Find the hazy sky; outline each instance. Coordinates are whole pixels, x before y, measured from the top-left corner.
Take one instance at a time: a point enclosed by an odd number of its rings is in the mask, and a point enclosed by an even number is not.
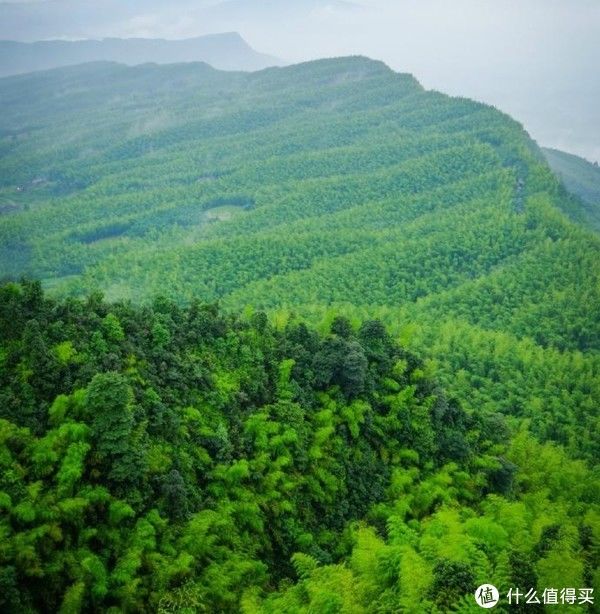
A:
[[[519,119],[541,144],[560,148],[600,161],[600,0],[358,0],[354,3],[331,0],[195,0],[133,0],[40,0],[36,2],[0,3],[0,38],[31,40],[43,38],[76,38],[114,36],[133,36],[179,38],[223,31],[239,31],[255,49],[291,61],[347,54],[364,54],[384,61],[397,70],[413,73],[426,87],[457,95],[464,95],[494,104]]]

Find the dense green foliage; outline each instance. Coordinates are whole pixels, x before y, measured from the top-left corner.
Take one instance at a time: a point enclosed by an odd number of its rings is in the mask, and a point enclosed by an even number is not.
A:
[[[0,80],[2,127],[1,190],[5,212],[0,223],[2,266],[6,275],[41,277],[56,294],[84,294],[99,288],[110,298],[142,299],[162,292],[180,301],[221,299],[235,308],[249,303],[266,307],[347,302],[357,305],[398,305],[434,295],[455,313],[446,291],[471,287],[472,280],[522,271],[523,280],[507,288],[493,280],[505,296],[499,329],[529,335],[536,332],[518,311],[538,302],[540,289],[549,296],[578,294],[582,275],[590,276],[584,301],[598,312],[597,238],[587,236],[556,213],[555,206],[576,210],[579,203],[568,201],[537,149],[519,125],[490,107],[423,90],[412,77],[395,74],[380,63],[351,57],[247,74],[218,72],[202,65],[124,67],[110,64],[89,65]],[[599,317],[588,317],[583,348],[597,343]],[[550,342],[573,348],[571,331],[552,330]],[[534,285],[540,256],[544,261],[544,284]],[[575,301],[564,315],[577,322]]]
[[[479,581],[586,584],[593,583],[600,550],[598,482],[582,462],[570,461],[557,447],[537,444],[523,428],[511,443],[501,417],[489,411],[466,412],[434,382],[426,365],[393,342],[379,321],[365,321],[357,330],[344,318],[336,317],[324,337],[297,321],[277,331],[260,311],[237,317],[220,314],[215,307],[196,303],[183,310],[164,298],[143,309],[124,304],[107,305],[98,297],[57,302],[44,298],[39,284],[5,285],[0,292],[1,367],[0,432],[2,531],[0,598],[2,611],[182,611],[299,611],[340,612],[396,611],[399,606],[412,611],[437,611],[464,598]]]
[[[490,107],[423,90],[412,77],[395,74],[381,64],[357,57],[244,74],[219,72],[202,65],[124,67],[110,64],[89,65],[0,80],[0,103],[3,107],[0,176],[4,213],[0,220],[0,262],[7,278],[25,274],[41,279],[54,294],[85,294],[100,288],[108,298],[144,299],[162,292],[180,302],[219,299],[235,309],[249,304],[270,309],[348,303],[356,307],[418,305],[413,321],[439,313],[489,329],[531,337],[542,346],[570,350],[599,347],[599,239],[570,223],[559,211],[582,216],[581,203],[567,196],[520,125]]]
[[[1,594],[12,609],[121,610],[287,612],[466,612],[475,607],[470,592],[483,582],[527,588],[599,586],[600,238],[585,227],[587,208],[564,188],[520,125],[491,107],[423,90],[413,78],[363,58],[345,58],[253,73],[222,73],[201,65],[123,67],[110,64],[89,65],[0,80],[0,264],[4,278],[39,277],[52,300],[43,298],[36,284],[6,285],[1,295],[0,392],[5,468]]]

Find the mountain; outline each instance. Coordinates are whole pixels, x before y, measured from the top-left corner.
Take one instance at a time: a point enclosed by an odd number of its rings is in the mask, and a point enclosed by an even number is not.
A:
[[[4,285],[0,289],[0,525],[6,545],[0,552],[0,609],[8,611],[170,611],[319,612],[472,611],[476,588],[487,581],[500,588],[504,607],[511,585],[521,591],[600,586],[600,415],[600,237],[586,227],[583,202],[568,193],[522,125],[490,106],[424,89],[415,78],[364,57],[347,56],[250,73],[218,71],[203,63],[134,66],[99,62],[0,79],[0,265]]]
[[[592,163],[578,156],[554,149],[544,148],[543,152],[549,165],[564,183],[567,189],[581,198],[585,205],[585,214],[588,222],[595,230],[600,230],[600,169],[597,162]]]
[[[423,326],[410,333],[417,351],[429,348],[443,325],[477,331],[481,339],[507,334],[549,352],[595,352],[600,344],[599,238],[568,219],[583,216],[581,202],[568,196],[521,125],[489,106],[424,90],[411,75],[394,73],[382,63],[356,57],[320,61],[251,73],[225,73],[201,64],[127,67],[111,63],[89,64],[0,80],[2,155],[0,163],[0,262],[4,277],[37,276],[54,295],[83,295],[99,289],[110,299],[144,300],[163,293],[184,304],[196,297],[235,309],[248,305],[269,310],[299,312],[318,321],[331,305],[352,315],[378,314],[394,327],[405,321]],[[533,412],[527,390],[514,403],[526,414]],[[579,427],[582,441],[587,441],[595,429]]]
[[[447,305],[448,293],[465,292],[464,300],[474,304],[490,278],[515,281],[514,272],[548,276],[558,267],[544,292],[560,295],[580,282],[571,272],[561,280],[567,243],[574,242],[574,251],[589,242],[588,258],[596,251],[596,242],[559,217],[560,207],[576,208],[576,204],[561,200],[559,186],[537,147],[517,123],[490,107],[424,90],[412,76],[394,73],[383,64],[358,57],[321,61],[249,74],[228,74],[200,65],[126,67],[113,64],[90,65],[1,80],[0,90],[3,118],[2,198],[13,207],[3,221],[3,266],[7,272],[36,274],[64,293],[102,288],[109,297],[139,299],[159,290],[186,301],[196,294],[234,306],[250,303],[268,307],[351,302],[355,305],[422,305],[434,299],[456,314],[457,302]],[[519,289],[504,298],[504,327],[548,344],[547,335],[533,329],[516,301]],[[560,347],[586,347],[596,343],[594,324],[579,341],[555,321],[549,334]],[[543,305],[542,297],[534,293],[531,303]],[[545,260],[544,271],[533,264]]]
[[[279,60],[255,51],[236,33],[225,33],[180,40],[106,38],[101,40],[88,40],[70,41],[54,40],[29,43],[10,41],[0,41],[0,76],[5,76],[95,61],[114,61],[129,65],[143,64],[151,62],[161,64],[202,61],[222,70],[243,70],[252,71],[279,64]]]

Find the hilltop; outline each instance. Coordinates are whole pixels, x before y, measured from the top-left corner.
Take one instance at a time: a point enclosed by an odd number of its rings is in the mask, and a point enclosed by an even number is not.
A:
[[[113,64],[88,65],[0,81],[4,157],[1,163],[4,206],[2,263],[6,273],[39,275],[59,293],[86,292],[99,287],[110,297],[140,299],[160,290],[185,302],[196,295],[238,306],[250,303],[266,307],[344,303],[359,305],[427,305],[456,313],[458,303],[447,294],[465,292],[469,305],[488,298],[487,279],[505,288],[503,328],[563,347],[587,347],[596,342],[595,323],[580,340],[557,323],[541,334],[519,312],[526,297],[537,306],[580,285],[564,265],[568,241],[573,243],[573,254],[586,244],[586,263],[597,250],[597,242],[566,222],[559,210],[578,206],[561,196],[559,186],[538,149],[518,123],[488,106],[424,90],[412,76],[395,73],[384,65],[364,58],[341,58],[267,70],[252,74],[229,74],[198,65],[124,67]],[[514,271],[550,278],[542,290],[528,283],[514,287]],[[467,308],[468,317],[483,325],[482,319]],[[532,271],[544,260],[544,271]]]
[[[449,373],[459,363],[495,397],[507,393],[506,410],[529,415],[536,392],[558,363],[554,351],[564,352],[565,370],[571,359],[568,352],[596,352],[600,346],[599,239],[568,219],[581,216],[581,204],[568,196],[521,125],[489,106],[423,89],[412,75],[394,73],[385,64],[360,57],[323,60],[253,73],[225,73],[201,64],[127,67],[115,64],[90,64],[0,80],[2,148],[0,195],[2,202],[0,262],[5,277],[38,276],[55,296],[84,295],[100,289],[109,299],[143,301],[164,293],[183,305],[196,298],[236,309],[249,305],[282,314],[297,313],[319,321],[331,307],[355,317],[379,315],[402,335],[404,322],[413,322],[409,338],[419,352],[444,354]],[[515,358],[533,343],[541,363],[538,380],[518,389],[502,389],[474,356],[496,341]],[[467,363],[448,359],[446,342],[456,349],[470,337],[472,356]],[[595,436],[579,422],[582,444]]]

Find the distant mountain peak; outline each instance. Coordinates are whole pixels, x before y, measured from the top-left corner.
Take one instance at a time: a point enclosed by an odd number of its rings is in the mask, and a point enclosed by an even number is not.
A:
[[[162,64],[192,62],[204,62],[218,69],[253,71],[284,63],[278,59],[255,51],[238,32],[232,31],[182,39],[126,38],[111,37],[98,39],[66,40],[47,40],[28,43],[13,41],[0,41],[0,77],[84,63],[100,61],[111,61],[129,65],[152,63]]]

